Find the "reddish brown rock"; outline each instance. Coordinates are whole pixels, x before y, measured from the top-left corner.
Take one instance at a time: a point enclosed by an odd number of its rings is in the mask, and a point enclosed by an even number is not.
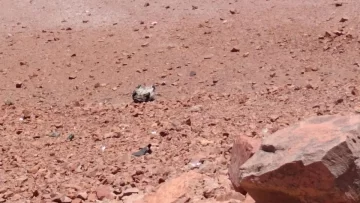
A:
[[[243,194],[247,194],[245,190],[241,188],[239,180],[240,174],[239,167],[243,164],[259,149],[260,145],[260,141],[255,139],[247,138],[248,137],[239,136],[237,140],[235,142],[232,149],[231,158],[229,168],[229,176],[235,190]]]
[[[354,203],[360,202],[360,116],[356,115],[349,116],[329,116],[313,117],[270,135],[264,139],[259,150],[245,163],[238,170],[240,181],[240,186],[246,190],[253,198],[258,203],[272,203],[285,202],[300,203],[311,202]]]
[[[114,196],[112,188],[110,186],[106,186],[105,185],[98,187],[96,190],[96,195],[99,200],[107,199],[111,200],[114,199]]]

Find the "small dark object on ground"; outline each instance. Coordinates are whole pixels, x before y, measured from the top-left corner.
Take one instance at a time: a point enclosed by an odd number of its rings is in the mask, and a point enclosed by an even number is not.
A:
[[[149,154],[153,153],[152,152],[151,148],[151,144],[148,144],[146,147],[138,149],[140,150],[131,154],[134,156],[139,157],[144,155],[148,153]]]
[[[155,100],[155,86],[144,86],[140,85],[133,91],[132,96],[132,98],[135,103],[137,103],[153,101]]]
[[[69,134],[69,137],[68,135],[67,140],[72,141],[74,138],[74,134]]]

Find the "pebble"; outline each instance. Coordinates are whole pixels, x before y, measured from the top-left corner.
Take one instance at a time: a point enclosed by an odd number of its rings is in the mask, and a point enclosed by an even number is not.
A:
[[[15,87],[17,88],[21,88],[23,84],[21,81],[15,81]]]
[[[240,50],[241,49],[237,47],[233,47],[231,50],[231,52],[239,52]]]
[[[342,18],[341,18],[339,22],[344,22],[348,21],[348,18],[344,17]]]
[[[71,80],[76,79],[77,76],[75,75],[70,75],[69,78]]]
[[[236,14],[237,12],[237,10],[235,9],[231,9],[230,12],[232,14]]]
[[[190,71],[190,74],[189,74],[191,77],[196,76],[196,72],[194,71]]]
[[[140,46],[143,47],[148,47],[149,46],[149,42],[145,42],[147,43],[144,43]]]
[[[336,5],[334,6],[339,7],[343,5],[343,3],[342,2],[338,2],[334,4]]]

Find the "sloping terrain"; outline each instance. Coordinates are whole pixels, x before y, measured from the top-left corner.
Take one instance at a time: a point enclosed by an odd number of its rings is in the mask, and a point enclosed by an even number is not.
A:
[[[0,111],[0,184],[0,202],[47,202],[64,195],[75,200],[78,192],[93,193],[101,185],[110,185],[120,194],[128,188],[136,188],[143,193],[149,193],[169,178],[178,176],[189,169],[188,164],[193,159],[202,158],[204,167],[198,170],[212,177],[226,177],[230,151],[234,139],[240,135],[259,138],[309,116],[353,112],[359,109],[360,38],[359,17],[360,2],[354,0],[340,1],[311,0],[227,1],[138,1],[92,0],[88,1],[2,0],[0,4],[0,98],[2,105]],[[156,85],[157,96],[155,101],[142,104],[132,104],[131,93],[138,84]],[[131,157],[132,152],[151,143],[153,153],[140,157]],[[75,135],[73,140],[66,140],[69,134]]]

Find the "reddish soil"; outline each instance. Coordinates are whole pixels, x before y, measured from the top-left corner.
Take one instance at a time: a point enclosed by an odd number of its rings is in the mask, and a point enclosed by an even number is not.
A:
[[[323,0],[213,1],[139,0],[135,1],[95,0],[82,1],[68,0],[59,1],[33,0],[1,0],[0,5],[0,132],[0,202],[47,202],[63,194],[74,199],[76,192],[94,192],[99,185],[110,184],[119,191],[132,186],[147,194],[168,178],[177,176],[187,170],[186,166],[192,158],[200,156],[206,159],[215,174],[226,174],[229,155],[233,141],[239,135],[259,138],[311,115],[319,115],[354,112],[359,104],[360,42],[360,2],[355,0],[333,1]],[[156,84],[157,96],[155,102],[132,104],[131,94],[136,85],[143,84]],[[135,158],[130,154],[151,143],[153,153]],[[71,132],[76,136],[72,141],[65,140]],[[60,133],[59,137],[47,136],[53,131]]]

